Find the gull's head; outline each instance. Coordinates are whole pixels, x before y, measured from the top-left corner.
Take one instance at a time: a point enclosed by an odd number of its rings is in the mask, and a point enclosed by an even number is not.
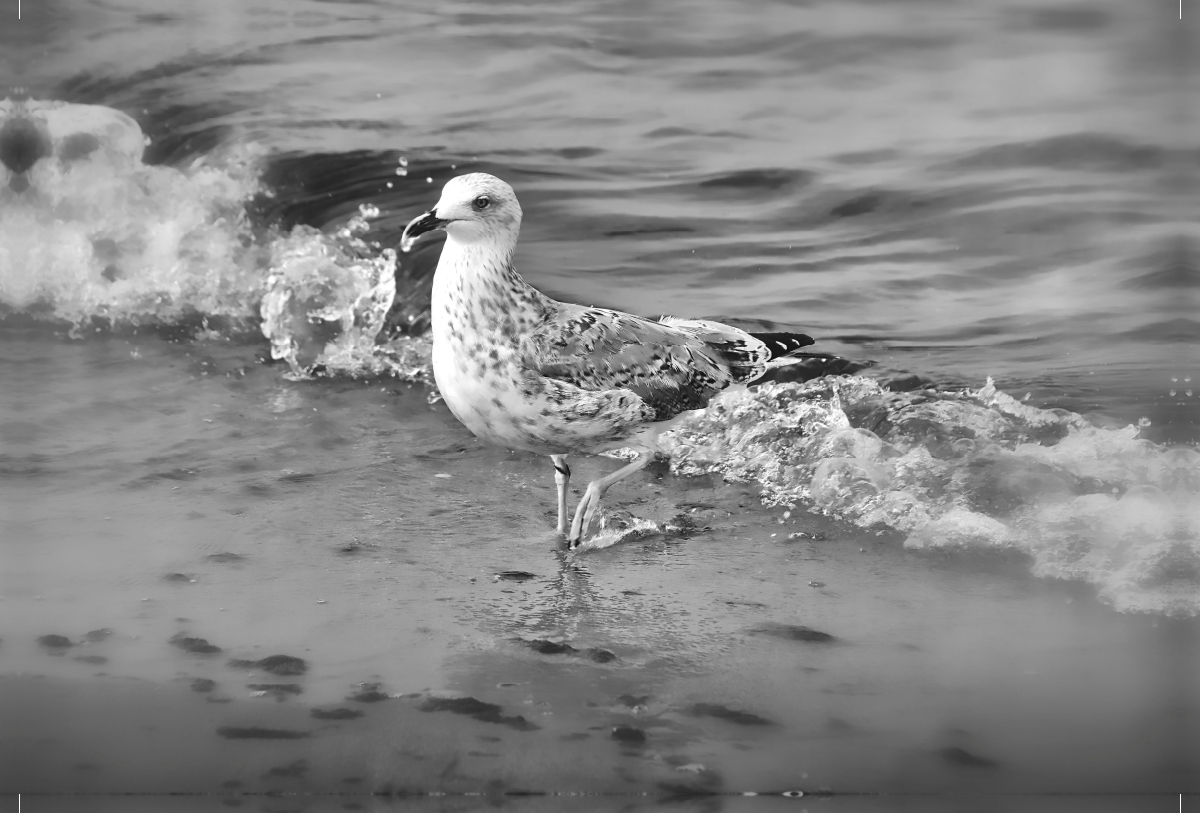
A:
[[[438,229],[446,230],[449,239],[464,243],[495,243],[510,249],[515,245],[522,218],[522,211],[512,188],[502,180],[486,173],[472,173],[451,179],[444,187],[437,205],[408,224],[402,237],[401,249],[407,251],[419,235]]]

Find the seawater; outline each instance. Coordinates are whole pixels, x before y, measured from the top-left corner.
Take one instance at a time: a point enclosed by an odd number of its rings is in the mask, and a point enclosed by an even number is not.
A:
[[[436,243],[407,256],[393,250],[402,224],[431,205],[447,177],[482,168],[513,181],[528,213],[517,265],[551,295],[634,311],[727,319],[739,325],[806,330],[823,350],[866,368],[858,375],[768,385],[723,398],[672,435],[672,468],[681,475],[709,472],[760,486],[766,503],[829,515],[917,550],[1019,550],[1037,577],[1088,581],[1114,609],[1191,616],[1200,611],[1200,541],[1197,525],[1195,235],[1196,148],[1172,101],[1186,82],[1175,69],[1185,44],[1130,2],[978,13],[940,3],[867,4],[803,11],[778,2],[751,19],[715,2],[658,27],[597,3],[574,3],[569,17],[544,8],[499,15],[469,4],[446,20],[418,15],[390,28],[376,25],[387,5],[331,10],[318,4],[219,13],[170,12],[156,22],[163,36],[123,61],[131,33],[58,8],[38,24],[61,63],[38,62],[0,105],[0,183],[0,310],[6,327],[47,326],[74,341],[175,330],[200,343],[264,341],[294,386],[322,386],[310,379],[393,377],[430,386],[426,302]],[[69,50],[91,34],[93,64]],[[5,53],[9,74],[20,59],[20,44]],[[295,27],[280,34],[276,14]]]

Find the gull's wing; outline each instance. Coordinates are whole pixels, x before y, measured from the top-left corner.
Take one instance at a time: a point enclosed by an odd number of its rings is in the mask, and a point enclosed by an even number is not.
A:
[[[763,342],[738,329],[718,323],[665,318],[660,323],[621,312],[555,302],[557,306],[532,333],[526,346],[527,364],[545,377],[560,380],[587,390],[630,389],[655,411],[655,420],[663,421],[687,410],[703,408],[713,396],[730,385],[752,381],[763,374],[772,353]]]

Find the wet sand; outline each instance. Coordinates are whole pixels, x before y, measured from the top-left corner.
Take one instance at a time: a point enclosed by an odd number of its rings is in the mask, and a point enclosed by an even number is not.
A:
[[[5,375],[3,445],[5,560],[0,585],[0,793],[222,793],[224,803],[262,810],[385,809],[399,798],[419,809],[476,810],[478,797],[411,798],[376,794],[481,793],[519,809],[561,809],[554,800],[503,795],[519,791],[623,794],[617,808],[650,808],[667,799],[715,810],[963,810],[1121,810],[1176,809],[1178,792],[1198,792],[1197,621],[1116,614],[1080,585],[1038,581],[1014,558],[906,552],[895,535],[874,535],[804,512],[762,508],[753,487],[672,475],[660,464],[610,492],[608,505],[674,528],[600,550],[566,553],[553,535],[554,486],[547,460],[483,446],[421,388],[392,382],[291,382],[256,358],[262,347],[123,337],[77,344],[15,334],[4,338]],[[216,800],[44,796],[25,810],[197,809]],[[572,462],[578,487],[617,461],[583,457]],[[834,794],[809,800],[703,795],[787,791]],[[572,809],[615,809],[598,797],[571,801]],[[1006,796],[1006,794],[1107,794],[1101,798]]]

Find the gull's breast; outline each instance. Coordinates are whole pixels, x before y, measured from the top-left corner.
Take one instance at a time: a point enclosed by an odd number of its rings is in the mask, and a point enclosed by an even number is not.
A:
[[[514,449],[543,452],[547,446],[535,430],[540,405],[535,391],[528,383],[529,376],[519,366],[511,349],[500,344],[483,341],[470,342],[456,341],[448,336],[441,339],[435,337],[433,352],[433,368],[436,382],[443,399],[452,413],[475,435],[488,442]]]
[[[447,407],[474,435],[488,442],[512,449],[545,454],[557,454],[613,448],[623,445],[620,441],[635,433],[646,419],[649,409],[635,394],[622,390],[591,392],[544,377],[521,366],[516,353],[490,356],[494,346],[481,353],[452,340],[434,341],[433,365],[436,382]]]
[[[642,423],[653,418],[653,412],[635,393],[622,388],[588,389],[544,375],[529,342],[546,315],[547,300],[513,275],[505,278],[494,262],[467,263],[461,247],[448,240],[434,280],[432,302],[433,370],[439,390],[450,411],[478,438],[507,448],[546,454],[561,454],[607,446],[637,431]]]

